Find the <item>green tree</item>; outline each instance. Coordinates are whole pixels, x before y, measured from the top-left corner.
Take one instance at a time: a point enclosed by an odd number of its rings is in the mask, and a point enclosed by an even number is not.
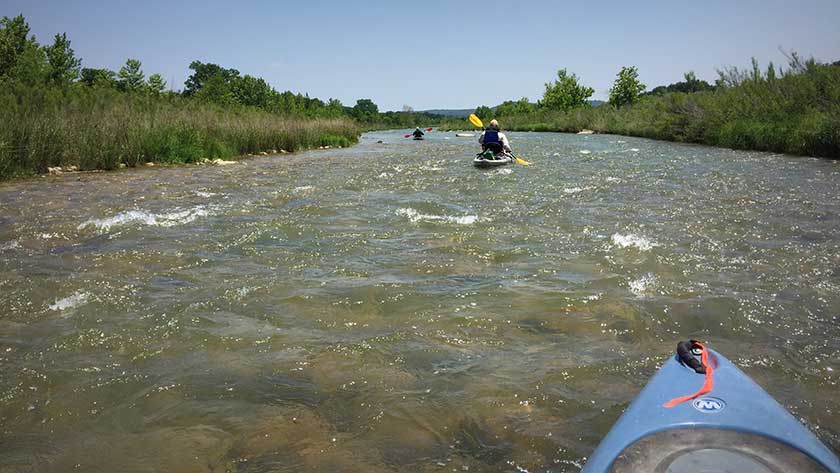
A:
[[[107,69],[85,68],[81,68],[80,81],[84,84],[91,87],[110,87],[114,88],[117,86],[116,73],[113,71]]]
[[[579,107],[585,107],[589,106],[588,100],[594,92],[594,89],[580,84],[578,77],[574,74],[570,74],[564,69],[562,69],[557,72],[558,79],[552,83],[545,83],[545,90],[543,98],[538,105],[542,108],[550,110],[561,110],[563,111]]]
[[[156,73],[149,76],[147,83],[147,89],[153,94],[158,95],[164,92],[166,86],[166,82],[161,75]]]
[[[275,113],[284,114],[294,114],[301,113],[303,108],[300,104],[296,95],[290,91],[284,91],[277,96],[274,100],[274,104],[272,109]]]
[[[43,51],[33,37],[29,37],[30,28],[23,15],[13,18],[3,17],[0,21],[0,81],[14,80],[22,83],[35,84],[43,80],[46,67],[46,60]]]
[[[229,85],[239,77],[239,71],[235,69],[225,69],[217,64],[209,63],[205,63],[195,60],[189,65],[189,69],[194,71],[185,82],[185,87],[183,94],[187,96],[193,95],[206,86],[208,81],[214,77],[221,77],[222,81]],[[219,86],[217,82],[214,86]]]
[[[376,119],[379,113],[378,106],[370,99],[358,99],[356,104],[352,109],[351,114],[353,117],[361,121],[370,122]]]
[[[493,111],[490,107],[486,106],[479,106],[475,109],[474,114],[483,120],[488,120],[493,116]]]
[[[0,77],[8,75],[9,71],[16,65],[19,57],[27,46],[34,43],[34,39],[28,38],[30,27],[21,14],[13,19],[5,16],[0,21]]]
[[[237,103],[236,98],[231,90],[230,86],[224,78],[220,75],[214,75],[207,79],[202,86],[193,96],[198,100],[205,101],[227,106]]]
[[[625,105],[631,104],[637,101],[640,95],[644,90],[647,87],[638,80],[638,72],[635,66],[628,67],[624,65],[618,74],[613,86],[610,90],[610,94],[609,103],[618,108]]]
[[[526,97],[523,97],[517,101],[505,101],[496,108],[496,116],[506,116],[529,113],[533,111],[533,106]]]
[[[317,98],[311,98],[305,93],[305,104],[308,115],[313,116],[317,116],[325,108],[326,104],[321,100]]]
[[[16,63],[9,72],[8,79],[13,82],[31,87],[41,87],[47,82],[48,66],[44,52],[42,48],[35,46],[28,46],[24,50],[16,59]]]
[[[44,48],[49,68],[48,76],[51,82],[58,85],[67,84],[78,79],[80,71],[81,60],[75,57],[74,51],[70,45],[65,33],[55,35],[53,44]]]
[[[658,86],[647,92],[642,93],[641,96],[652,95],[661,95],[672,92],[692,93],[710,90],[714,90],[714,86],[703,80],[698,79],[692,70],[684,74],[684,81],[677,82],[666,86]]]
[[[328,102],[326,107],[328,112],[328,115],[332,117],[339,117],[346,114],[346,111],[344,106],[339,99],[330,98]]]
[[[276,93],[262,78],[256,78],[250,75],[246,75],[240,78],[235,76],[230,82],[232,93],[237,102],[244,105],[267,108],[272,95]]]
[[[118,85],[121,90],[131,92],[139,91],[143,89],[145,85],[145,77],[141,68],[142,64],[139,60],[130,58],[126,62],[125,66],[122,67],[117,74],[119,79]]]

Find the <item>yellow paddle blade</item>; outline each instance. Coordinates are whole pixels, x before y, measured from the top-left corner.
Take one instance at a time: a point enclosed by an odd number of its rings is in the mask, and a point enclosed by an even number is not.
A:
[[[478,117],[474,114],[470,114],[469,117],[469,121],[475,126],[479,128],[484,128],[483,123],[479,117]]]
[[[517,156],[514,156],[516,162],[521,165],[527,166],[531,164],[531,163]]]

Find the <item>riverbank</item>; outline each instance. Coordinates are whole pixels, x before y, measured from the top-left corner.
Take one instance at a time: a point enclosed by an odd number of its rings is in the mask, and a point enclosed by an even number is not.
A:
[[[618,108],[606,104],[597,107],[579,108],[568,111],[536,111],[532,113],[498,117],[504,129],[514,131],[578,132],[587,129],[600,133],[641,137],[669,141],[693,143],[743,150],[764,151],[840,159],[840,65],[819,64],[813,61],[793,61],[789,72],[775,72],[772,67],[765,72],[755,69],[746,72],[735,69],[722,74],[721,85],[716,90],[690,93],[672,93],[642,97],[638,103]],[[448,120],[440,128],[445,130],[462,130],[469,125],[466,119]]]
[[[166,164],[185,164],[257,154],[274,150],[296,151],[324,146],[349,146],[357,142],[360,130],[351,118],[326,119],[283,117],[250,107],[221,107],[211,104],[186,100],[176,96],[156,96],[120,93],[116,91],[77,88],[72,90],[29,95],[22,101],[11,95],[1,98],[0,121],[6,125],[0,129],[0,180],[43,174],[56,167],[85,170],[111,170],[122,166],[135,167],[149,163]]]

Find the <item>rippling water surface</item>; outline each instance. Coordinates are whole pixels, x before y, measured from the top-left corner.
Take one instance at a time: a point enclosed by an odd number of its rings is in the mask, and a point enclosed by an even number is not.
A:
[[[190,167],[58,176],[0,185],[0,471],[180,472],[415,471],[575,471],[680,338],[700,338],[729,357],[837,451],[840,442],[840,162],[689,146],[614,136],[511,133],[514,148],[535,164],[484,171],[471,167],[474,141],[434,132],[423,142],[404,140],[401,131],[366,134],[356,148],[253,159],[225,167]]]

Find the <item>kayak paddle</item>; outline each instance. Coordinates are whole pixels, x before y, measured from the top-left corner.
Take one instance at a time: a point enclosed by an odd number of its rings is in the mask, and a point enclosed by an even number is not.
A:
[[[483,129],[484,127],[483,123],[479,117],[474,114],[469,114],[469,121],[475,126]],[[521,165],[527,166],[531,164],[531,163],[511,153],[517,163]]]
[[[525,166],[529,166],[531,163],[525,160],[518,156],[514,155],[511,152],[511,156],[513,156],[516,162],[521,165]]]

